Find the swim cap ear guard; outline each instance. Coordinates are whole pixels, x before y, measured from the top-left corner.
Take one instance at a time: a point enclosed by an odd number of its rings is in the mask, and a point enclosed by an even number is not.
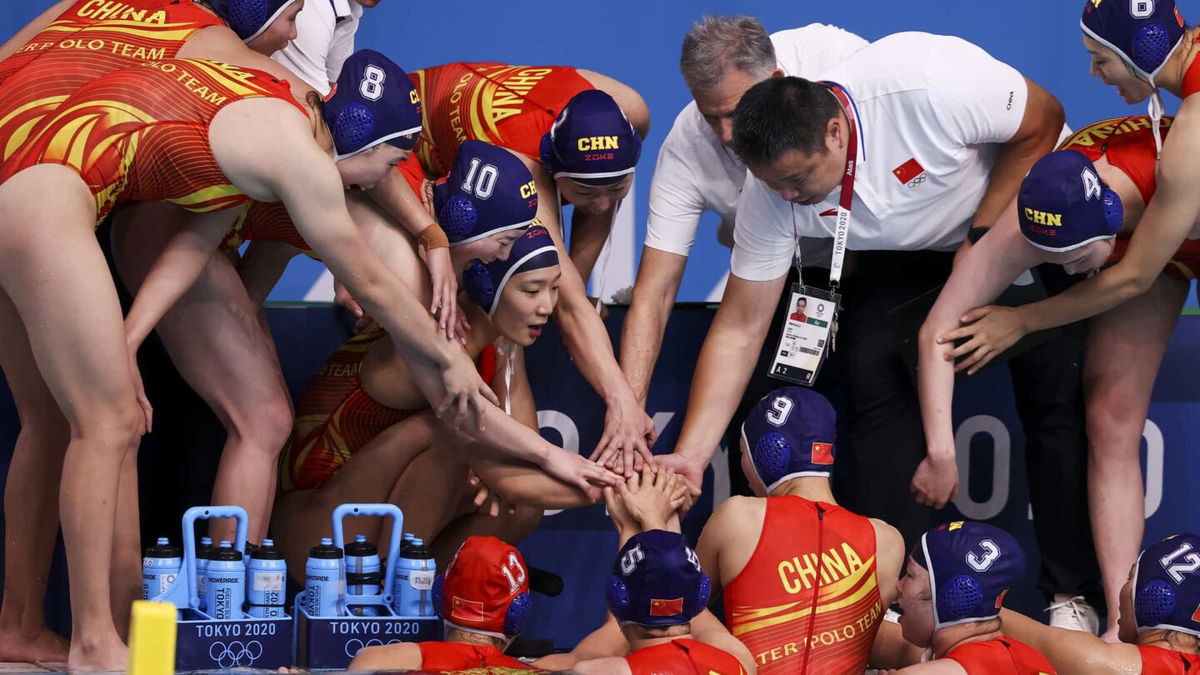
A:
[[[515,596],[511,601],[505,614],[504,625],[504,632],[507,636],[514,637],[523,633],[527,628],[532,615],[532,603],[530,595],[528,590]]]
[[[480,260],[473,260],[463,272],[463,284],[468,295],[475,304],[486,311],[493,307],[496,296],[496,290],[487,267]]]
[[[938,526],[924,534],[912,555],[913,561],[928,570],[934,602],[933,606],[936,629],[969,622],[990,620],[998,616],[1004,599],[1011,585],[1021,578],[1025,569],[1025,558],[1019,544],[1010,534],[999,528],[979,522],[959,521]]]
[[[438,221],[443,230],[451,241],[461,241],[467,238],[473,231],[478,220],[478,213],[474,203],[468,198],[459,194],[454,194],[449,197],[439,212]]]
[[[1200,637],[1200,537],[1192,534],[1171,536],[1148,547],[1139,556],[1134,575],[1133,597],[1134,613],[1138,629],[1159,629],[1176,631]]]

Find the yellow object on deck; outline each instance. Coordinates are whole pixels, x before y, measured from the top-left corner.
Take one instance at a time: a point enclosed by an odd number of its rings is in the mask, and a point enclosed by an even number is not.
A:
[[[132,609],[132,619],[130,633],[128,675],[169,675],[174,674],[176,643],[176,608],[173,604],[160,602],[134,601]]]

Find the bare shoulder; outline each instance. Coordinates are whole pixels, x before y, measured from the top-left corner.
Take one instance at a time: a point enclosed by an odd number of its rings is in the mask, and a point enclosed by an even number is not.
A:
[[[375,646],[360,650],[347,668],[352,671],[391,670],[401,670],[420,669],[424,663],[418,643],[400,643],[383,646]]]
[[[743,527],[750,523],[761,524],[765,517],[766,499],[744,496],[731,496],[720,505],[713,513],[708,522],[712,525],[715,521],[723,527]],[[757,527],[752,530],[757,532]]]
[[[896,528],[879,519],[871,518],[869,520],[875,532],[877,556],[893,559],[898,567],[905,557],[905,544],[902,536]]]
[[[597,88],[612,96],[637,131],[644,139],[647,135],[650,127],[650,112],[648,106],[642,96],[634,89],[628,85],[608,76],[592,71],[584,69],[577,69],[577,73]]]

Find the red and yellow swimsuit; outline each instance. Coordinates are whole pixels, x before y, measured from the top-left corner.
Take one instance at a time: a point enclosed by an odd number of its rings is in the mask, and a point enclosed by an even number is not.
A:
[[[283,202],[260,202],[254,201],[238,216],[237,220],[222,242],[222,248],[228,251],[236,251],[245,241],[264,241],[285,243],[297,248],[301,253],[319,261],[320,257],[314,253],[296,228]]]
[[[870,520],[833,505],[815,502],[794,496],[768,497],[765,518],[757,546],[743,570],[724,589],[725,620],[732,634],[749,648],[760,673],[799,673],[806,668],[809,673],[842,673],[864,671],[884,609],[878,587],[875,532]]]
[[[1094,162],[1103,157],[1113,166],[1127,175],[1136,186],[1144,202],[1148,204],[1156,191],[1156,146],[1151,128],[1151,119],[1147,116],[1133,116],[1106,120],[1084,127],[1063,143],[1059,149],[1079,151]],[[1164,270],[1167,275],[1186,280],[1195,279],[1200,272],[1200,240],[1184,240]],[[1128,238],[1115,240],[1114,250],[1108,261],[1113,264],[1123,258],[1128,246]],[[1161,133],[1166,139],[1174,119],[1167,115],[1161,121]]]
[[[651,675],[685,673],[703,673],[707,675],[744,675],[746,671],[738,660],[726,651],[690,638],[679,638],[663,644],[637,650],[626,658],[633,675]]]
[[[1055,671],[1043,654],[1032,647],[1008,637],[1002,637],[992,641],[967,643],[952,650],[944,657],[958,663],[969,673],[986,673],[990,675],[1054,675]],[[1158,671],[1143,671],[1148,673]]]
[[[266,96],[290,102],[303,112],[291,97],[288,84],[265,73],[204,60],[176,59],[149,63],[117,71],[82,87],[31,132],[30,141],[0,167],[0,183],[28,167],[49,163],[69,166],[81,175],[96,199],[98,223],[119,203],[168,201],[194,212],[209,212],[238,206],[249,200],[220,170],[209,146],[209,126],[216,113],[235,101]]]
[[[281,464],[280,491],[284,493],[299,489],[320,487],[351,459],[354,454],[389,427],[421,411],[389,408],[371,398],[363,386],[361,376],[364,360],[374,345],[389,335],[381,328],[376,327],[350,339],[334,352],[310,382],[297,406],[295,425]],[[489,346],[478,356],[477,365],[485,382],[489,382],[496,369],[494,347]]]
[[[423,103],[423,129],[414,152],[428,176],[440,177],[448,174],[460,144],[468,139],[479,140],[510,149],[537,161],[541,139],[550,129],[556,117],[570,99],[580,92],[596,88],[572,67],[554,66],[519,66],[486,62],[469,63],[458,62],[415,71],[409,74]]]
[[[202,29],[223,23],[216,15],[199,7],[190,0],[79,0],[17,52],[0,63],[0,161],[13,155],[28,138],[31,131],[44,117],[54,112],[62,101],[85,85],[109,73],[148,61],[173,59],[189,38]]]
[[[453,642],[424,642],[418,644],[422,657],[422,671],[441,672],[484,673],[491,675],[501,675],[536,672],[542,670],[505,654],[497,647]]]
[[[1154,646],[1138,646],[1142,664],[1142,673],[1149,675],[1186,675],[1200,672],[1200,655],[1183,653]]]

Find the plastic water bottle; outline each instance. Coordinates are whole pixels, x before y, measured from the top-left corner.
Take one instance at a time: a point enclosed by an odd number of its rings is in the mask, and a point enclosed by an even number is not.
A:
[[[167,538],[159,537],[155,546],[147,548],[143,562],[143,599],[150,600],[166,592],[176,581],[179,576],[182,565],[181,551],[178,547],[172,546]]]
[[[214,619],[227,620],[243,618],[242,608],[245,601],[245,581],[246,571],[242,553],[233,548],[231,542],[221,540],[219,548],[211,553],[207,568],[206,597],[207,614]]]
[[[200,544],[197,548],[196,555],[196,587],[199,604],[198,608],[203,612],[206,608],[206,575],[207,565],[212,553],[216,548],[213,544],[212,538],[206,536],[201,538]]]
[[[437,614],[432,601],[432,591],[436,570],[436,565],[431,551],[425,547],[421,539],[415,537],[410,547],[401,553],[396,565],[392,594],[394,612],[401,617],[435,617]]]
[[[345,546],[345,555],[348,609],[356,616],[380,616],[379,608],[368,605],[351,605],[354,596],[371,596],[380,594],[382,579],[380,556],[377,547],[368,541],[365,535],[358,534],[353,541]]]
[[[279,618],[285,616],[285,597],[287,572],[283,554],[274,544],[272,539],[264,539],[261,546],[255,548],[251,551],[247,567],[248,583],[247,589],[248,613],[252,618]]]
[[[306,564],[305,609],[311,617],[338,617],[344,615],[345,598],[343,554],[342,550],[334,546],[331,538],[323,538],[319,546],[312,547]]]

